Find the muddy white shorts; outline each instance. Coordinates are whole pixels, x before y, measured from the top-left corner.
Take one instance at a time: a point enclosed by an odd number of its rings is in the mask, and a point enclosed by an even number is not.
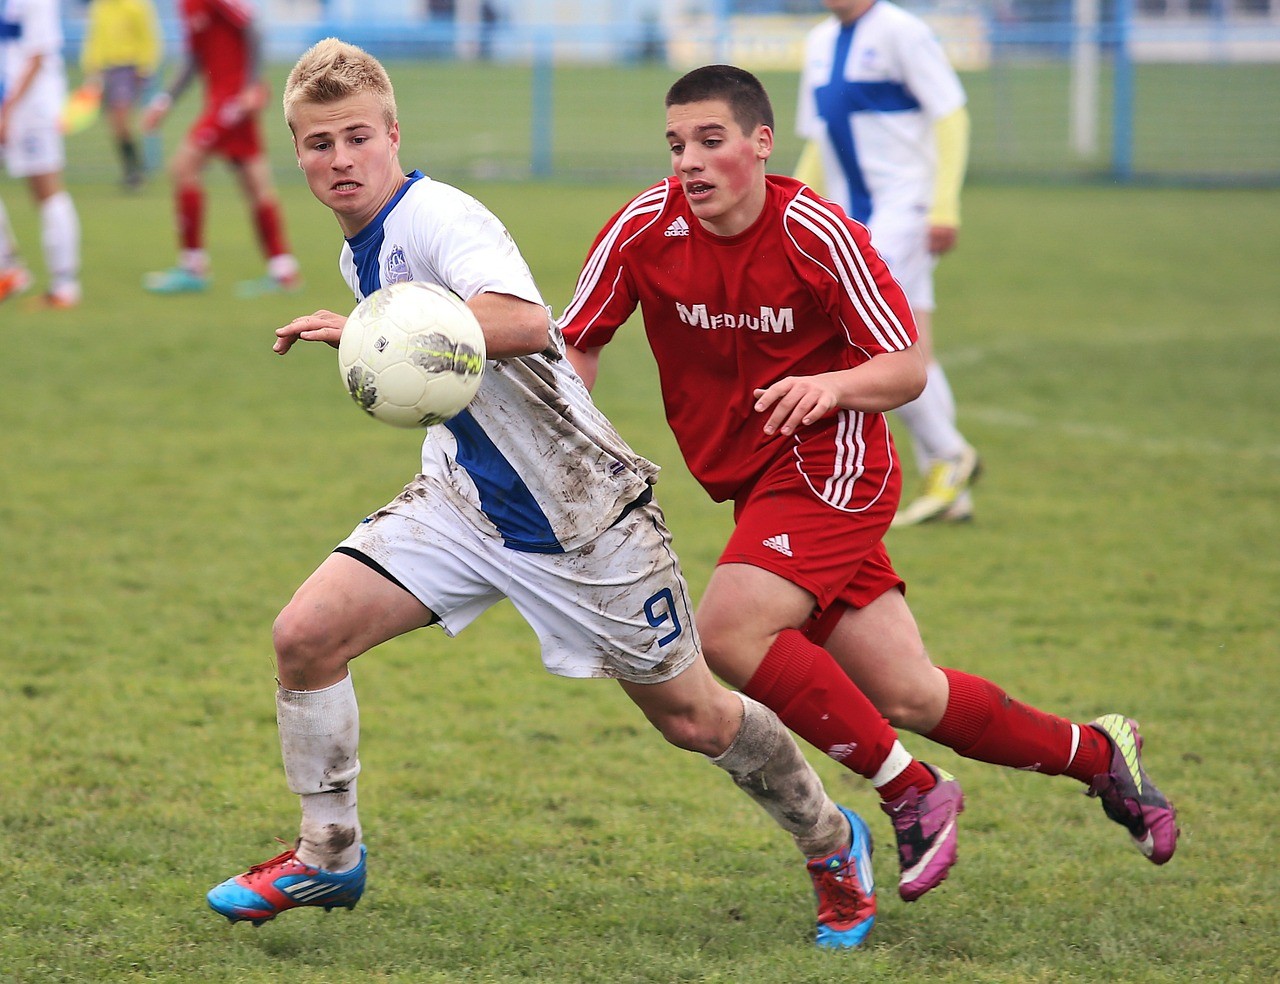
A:
[[[642,684],[659,683],[677,676],[697,658],[699,647],[689,595],[660,507],[650,500],[634,507],[594,540],[571,552],[544,554],[508,549],[501,539],[482,532],[430,484],[420,481],[410,484],[401,496],[363,521],[337,549],[360,554],[377,565],[437,615],[446,634],[453,637],[504,596],[538,634],[545,668],[556,675],[580,678],[615,678]]]

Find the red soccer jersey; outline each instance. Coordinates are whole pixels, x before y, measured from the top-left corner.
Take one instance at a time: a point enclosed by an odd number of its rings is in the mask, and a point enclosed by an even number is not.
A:
[[[188,49],[204,77],[206,105],[216,106],[239,94],[246,86],[249,63],[249,39],[246,29],[254,15],[246,0],[181,0],[181,8],[186,31]]]
[[[880,353],[903,350],[916,342],[917,331],[905,296],[870,243],[866,229],[795,179],[769,175],[765,210],[751,228],[733,237],[718,237],[703,229],[691,213],[676,177],[671,177],[635,198],[612,218],[597,237],[561,323],[567,342],[583,350],[605,345],[639,305],[659,370],[667,418],[692,474],[717,501],[741,497],[779,456],[790,456],[814,494],[838,509],[856,510],[879,497],[896,463],[883,415],[841,410],[785,438],[763,434],[766,415],[754,412],[754,390],[790,375],[809,375],[857,366]]]

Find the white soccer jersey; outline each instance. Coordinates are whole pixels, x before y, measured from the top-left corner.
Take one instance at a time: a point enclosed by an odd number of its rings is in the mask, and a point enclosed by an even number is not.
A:
[[[887,0],[878,0],[849,26],[831,17],[814,28],[807,36],[796,127],[802,137],[816,141],[821,150],[826,196],[840,204],[853,218],[867,224],[873,211],[900,210],[924,213],[931,205],[936,160],[932,124],[966,104],[963,88],[932,31],[923,21]]]
[[[556,325],[550,323],[551,345],[541,354],[488,362],[478,393],[466,410],[445,424],[428,428],[422,451],[423,474],[432,486],[442,489],[481,530],[501,538],[513,550],[554,554],[581,546],[611,526],[654,480],[659,467],[633,452],[594,405],[584,384],[564,357],[564,342]],[[359,300],[390,283],[410,280],[441,285],[467,300],[482,292],[502,293],[544,304],[526,263],[506,228],[486,207],[466,193],[416,172],[372,223],[344,244],[339,268]]]
[[[3,63],[0,89],[10,92],[26,70],[32,56],[43,55],[39,72],[23,101],[31,100],[52,106],[55,117],[60,110],[65,91],[65,75],[62,55],[63,37],[57,0],[0,0],[0,59]]]

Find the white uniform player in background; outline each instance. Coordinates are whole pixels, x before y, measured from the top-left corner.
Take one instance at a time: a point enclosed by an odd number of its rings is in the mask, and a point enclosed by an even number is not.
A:
[[[46,307],[71,308],[80,302],[80,225],[74,204],[62,181],[65,157],[60,118],[67,92],[60,13],[57,0],[0,0],[0,141],[8,175],[25,180],[39,211],[41,238],[50,285],[41,297]],[[27,289],[31,277],[21,260],[4,208],[0,204],[0,300]]]
[[[411,280],[443,286],[466,300],[485,332],[489,360],[474,402],[450,422],[427,429],[420,473],[395,500],[366,518],[299,589],[276,621],[277,713],[286,779],[301,803],[300,836],[294,848],[220,884],[207,894],[211,908],[230,919],[261,923],[294,906],[353,907],[364,891],[366,855],[357,809],[359,714],[348,663],[389,638],[435,623],[452,637],[506,596],[538,635],[545,667],[559,676],[615,678],[664,737],[680,747],[706,754],[793,836],[804,855],[819,898],[817,942],[822,946],[853,947],[866,935],[874,907],[869,834],[861,818],[833,803],[790,735],[771,710],[718,684],[707,667],[696,636],[689,595],[651,487],[659,469],[630,449],[598,410],[564,354],[564,345],[518,248],[499,220],[472,196],[399,166],[400,135],[391,83],[379,62],[356,47],[328,38],[303,55],[286,83],[284,103],[299,163],[315,196],[333,211],[345,238],[339,266],[359,300],[391,282]],[[283,354],[299,339],[338,345],[346,317],[323,310],[278,329],[275,350]]]
[[[808,141],[795,175],[870,229],[873,243],[903,288],[912,307],[928,363],[928,383],[920,398],[896,410],[910,431],[917,463],[925,480],[923,493],[899,511],[894,526],[937,520],[967,520],[973,515],[969,485],[979,469],[977,455],[955,426],[955,400],[932,345],[933,270],[937,257],[954,247],[959,224],[959,195],[967,159],[968,119],[964,89],[932,31],[923,21],[887,0],[823,0],[834,16],[813,28],[806,41],[797,120],[798,133]]]

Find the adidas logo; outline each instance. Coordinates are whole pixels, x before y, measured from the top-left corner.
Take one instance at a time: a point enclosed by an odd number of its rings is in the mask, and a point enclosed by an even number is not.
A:
[[[689,227],[683,216],[678,216],[667,228],[663,234],[667,237],[687,237],[690,233]]]
[[[788,534],[785,533],[767,538],[761,542],[763,545],[789,557],[793,556]]]

